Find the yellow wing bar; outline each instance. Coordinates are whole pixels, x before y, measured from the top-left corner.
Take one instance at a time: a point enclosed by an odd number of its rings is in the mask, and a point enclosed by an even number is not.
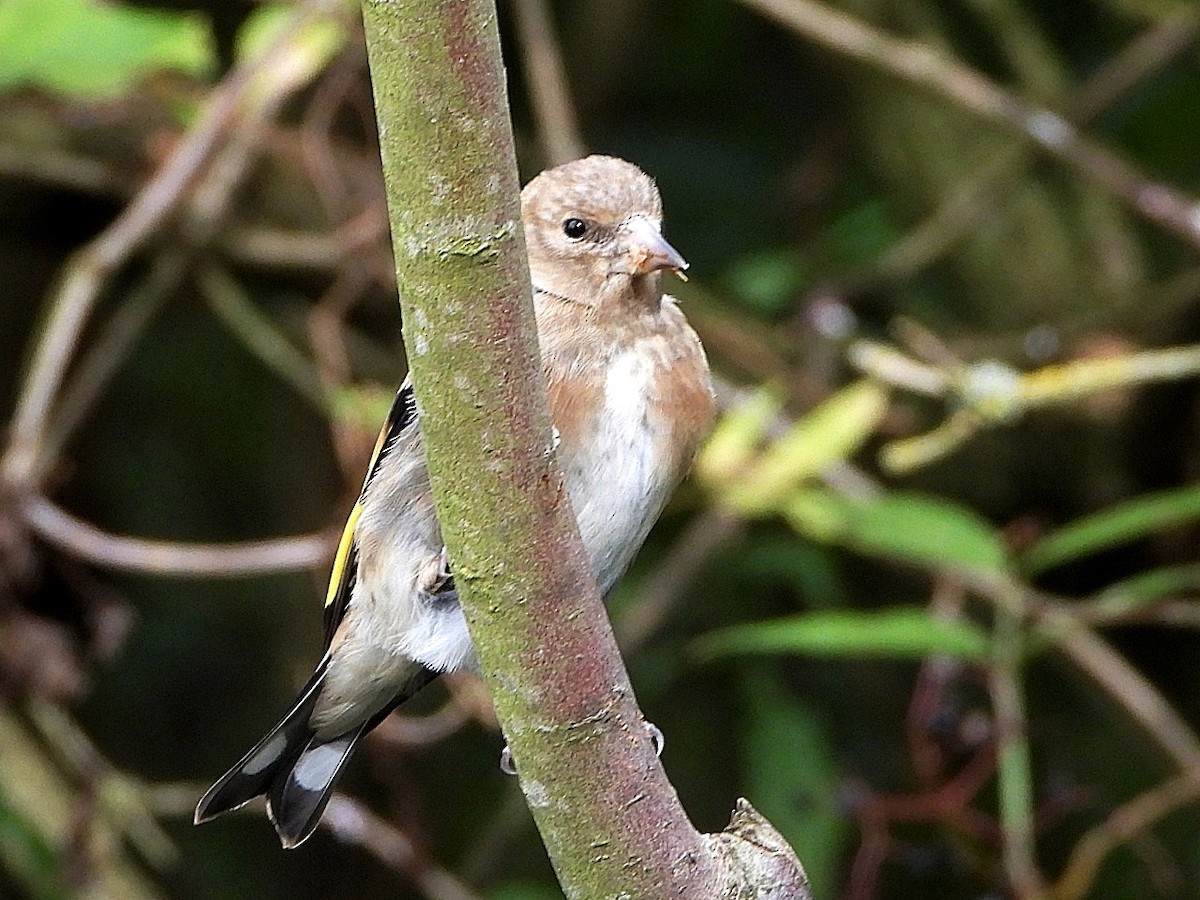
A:
[[[363,508],[361,502],[355,503],[344,528],[333,564],[325,605],[327,607],[333,603],[343,582],[346,568],[349,563],[354,539],[354,533]]]

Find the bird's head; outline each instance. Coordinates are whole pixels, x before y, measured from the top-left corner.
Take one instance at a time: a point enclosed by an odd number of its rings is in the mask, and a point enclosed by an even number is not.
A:
[[[654,305],[661,300],[660,272],[670,269],[682,275],[688,264],[661,235],[662,201],[654,182],[634,165],[616,158],[597,154],[540,173],[522,191],[522,215],[534,287],[572,301],[600,307],[610,303]]]

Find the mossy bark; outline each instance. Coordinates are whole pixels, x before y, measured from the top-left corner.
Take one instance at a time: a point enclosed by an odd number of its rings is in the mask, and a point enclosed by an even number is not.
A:
[[[519,209],[519,187],[493,0],[367,0],[363,6],[408,352],[438,511],[463,606],[524,791],[565,893],[569,898],[753,897],[729,886],[733,867],[722,847],[692,828],[652,748],[585,556],[554,454],[545,386],[542,378]],[[802,896],[788,891],[761,896]]]

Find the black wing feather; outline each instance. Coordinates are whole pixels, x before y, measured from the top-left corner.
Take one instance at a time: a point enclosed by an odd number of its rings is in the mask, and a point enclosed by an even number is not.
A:
[[[354,533],[361,510],[361,500],[384,459],[390,452],[400,434],[417,420],[416,403],[410,378],[406,378],[397,393],[381,431],[367,471],[359,501],[355,505],[346,524],[333,566],[325,607],[324,622],[325,649],[329,648],[334,635],[344,616],[353,592],[357,574],[358,554],[354,539]]]

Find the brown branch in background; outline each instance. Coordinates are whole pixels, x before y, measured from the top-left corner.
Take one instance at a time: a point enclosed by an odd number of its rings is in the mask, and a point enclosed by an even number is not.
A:
[[[46,498],[35,495],[25,498],[21,507],[25,523],[43,540],[76,558],[107,569],[176,577],[241,577],[314,568],[327,564],[337,539],[334,534],[317,534],[286,538],[225,544],[177,543],[110,534],[72,515]]]
[[[356,87],[365,71],[366,63],[364,47],[360,42],[355,42],[335,60],[317,84],[308,103],[300,130],[300,146],[304,167],[329,217],[335,222],[342,222],[350,212],[349,204],[350,198],[343,175],[338,166],[338,154],[334,152],[334,121],[348,94]]]
[[[905,718],[906,743],[914,774],[923,786],[930,787],[945,775],[946,759],[939,742],[933,739],[933,723],[946,704],[950,686],[963,669],[959,662],[941,657],[933,657],[923,661],[916,680]],[[940,573],[936,575],[929,603],[931,618],[942,620],[961,620],[964,615],[966,592],[961,583],[945,574]]]
[[[870,900],[875,897],[880,871],[890,854],[892,845],[890,825],[897,823],[928,822],[945,822],[976,839],[990,841],[996,837],[996,826],[990,817],[972,808],[972,803],[992,779],[996,770],[995,748],[989,744],[980,747],[960,771],[943,782],[920,793],[887,795],[874,793],[864,785],[854,805],[854,814],[863,837],[851,865],[845,897],[849,900]]]
[[[1055,111],[1032,104],[1008,92],[959,61],[923,43],[893,37],[856,18],[811,0],[741,0],[744,4],[821,45],[911,83],[927,89],[983,119],[1018,131],[1032,142],[1085,177],[1108,188],[1151,221],[1200,248],[1200,203],[1177,190],[1148,178],[1124,158],[1080,134],[1075,125]]]
[[[333,230],[294,230],[252,225],[234,225],[217,238],[219,250],[226,258],[242,264],[272,269],[319,272],[323,273],[341,266],[354,257],[375,246],[382,244],[387,235],[386,210],[382,204],[371,204]]]
[[[1114,850],[1142,835],[1157,822],[1181,807],[1200,798],[1200,769],[1193,769],[1163,783],[1119,807],[1104,822],[1087,832],[1077,841],[1062,873],[1049,891],[1051,900],[1081,900],[1088,894],[1104,861]]]
[[[43,438],[42,469],[51,464],[75,429],[79,426],[163,301],[181,281],[190,259],[186,252],[167,248],[156,256],[143,282],[128,297],[87,352],[87,357],[59,400],[59,411],[47,425]],[[304,82],[303,70],[285,59],[276,64],[289,67],[289,77],[268,78],[266,89],[253,91],[253,99],[240,114],[227,142],[219,149],[193,189],[183,199],[186,203],[180,212],[186,224],[187,242],[193,246],[210,244],[221,229],[238,188],[262,152],[262,133],[289,95]],[[383,215],[379,216],[374,229],[376,241],[383,231]],[[303,393],[306,386],[302,379],[299,386]]]
[[[882,254],[869,271],[856,276],[855,282],[842,290],[862,291],[875,282],[902,281],[913,277],[943,256],[989,213],[1005,184],[1034,159],[1029,147],[1007,147],[984,162],[964,181],[945,192],[946,200]],[[1143,80],[1162,68],[1194,42],[1200,29],[1200,8],[1182,7],[1177,13],[1150,27],[1063,101],[1068,117],[1077,124],[1087,124]]]
[[[534,108],[540,141],[549,167],[581,157],[586,153],[586,145],[581,135],[549,3],[545,0],[511,0],[518,34],[518,42],[528,86],[528,93]]]
[[[132,194],[137,187],[134,179],[103,160],[53,147],[22,147],[0,144],[0,176],[40,182],[54,187],[68,189],[103,197],[122,199]]]
[[[322,826],[340,840],[365,849],[386,866],[409,877],[428,900],[483,900],[480,896],[452,874],[434,864],[418,852],[412,841],[403,832],[372,813],[367,807],[339,792],[333,796],[321,821]]]
[[[76,350],[82,329],[108,280],[142,247],[152,241],[176,214],[230,135],[234,134],[247,104],[258,98],[264,86],[276,81],[290,82],[287,72],[293,67],[290,43],[305,24],[329,13],[333,0],[313,0],[297,8],[288,25],[260,56],[244,61],[210,94],[195,126],[189,130],[170,158],[106,230],[74,253],[64,267],[61,285],[51,299],[47,321],[35,343],[33,355],[20,388],[11,427],[9,444],[0,462],[0,474],[6,482],[26,488],[36,481],[44,468],[43,447],[44,434],[65,373]]]
[[[47,460],[57,459],[68,441],[85,421],[115,374],[119,371],[129,352],[171,294],[184,281],[188,260],[187,254],[177,249],[165,248],[155,256],[145,275],[128,293],[119,309],[109,319],[89,346],[71,379],[62,390],[56,414],[48,424],[44,436],[42,453]]]

